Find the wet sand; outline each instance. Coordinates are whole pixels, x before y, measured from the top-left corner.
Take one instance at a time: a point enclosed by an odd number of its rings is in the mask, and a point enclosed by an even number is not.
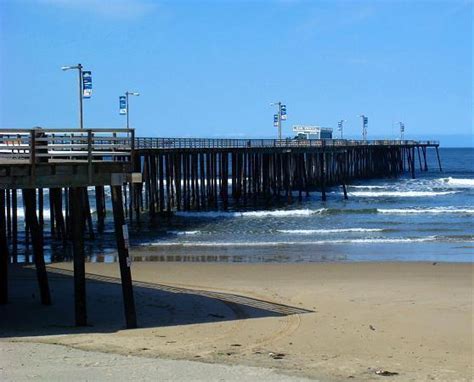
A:
[[[0,308],[0,341],[23,341],[64,345],[78,349],[143,357],[175,359],[270,368],[286,375],[315,378],[325,381],[354,380],[380,380],[377,369],[398,373],[389,380],[408,380],[471,381],[473,371],[473,264],[431,263],[322,263],[300,264],[204,264],[198,263],[136,262],[132,267],[140,329],[125,330],[120,285],[92,275],[87,284],[89,327],[77,328],[73,326],[73,283],[69,272],[57,273],[57,269],[72,269],[72,264],[67,263],[51,265],[50,278],[54,305],[49,307],[39,306],[33,270],[13,268],[11,278],[11,304]],[[118,277],[118,264],[89,264],[85,265],[88,273],[113,277]]]

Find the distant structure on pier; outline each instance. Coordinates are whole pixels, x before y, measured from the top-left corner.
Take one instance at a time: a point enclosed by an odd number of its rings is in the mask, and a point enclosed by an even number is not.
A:
[[[331,128],[325,128],[317,126],[307,125],[293,125],[293,132],[296,133],[296,138],[301,139],[332,139],[333,129]]]

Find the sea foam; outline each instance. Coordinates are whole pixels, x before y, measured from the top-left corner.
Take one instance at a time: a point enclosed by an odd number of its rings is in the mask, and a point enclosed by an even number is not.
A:
[[[349,192],[349,196],[360,197],[429,197],[446,195],[453,194],[457,193],[459,191],[387,191],[383,192],[361,191]]]
[[[185,212],[181,211],[174,214],[177,216],[183,217],[200,218],[226,218],[245,217],[252,218],[275,217],[287,217],[308,216],[325,213],[326,209],[322,208],[320,209],[304,209],[292,210],[254,211],[232,212],[217,211],[215,212],[211,211],[207,211],[201,212],[195,211]]]
[[[474,214],[474,209],[466,208],[462,208],[436,207],[431,208],[415,208],[393,209],[377,209],[377,212],[383,214],[397,214],[401,215],[418,214]]]
[[[277,232],[287,234],[295,234],[304,235],[317,234],[338,233],[351,233],[356,232],[360,233],[373,232],[381,232],[385,230],[381,228],[342,228],[340,229],[305,229],[283,230],[277,230]]]
[[[269,247],[282,246],[305,245],[317,245],[340,244],[379,244],[402,243],[406,243],[429,242],[438,240],[437,236],[425,236],[427,237],[404,238],[371,238],[351,239],[329,240],[309,241],[305,242],[299,241],[283,241],[261,242],[191,242],[189,241],[177,243],[165,242],[156,242],[149,244],[144,244],[141,246],[168,247]]]
[[[447,178],[443,178],[437,179],[440,181],[450,186],[468,188],[470,188],[474,187],[474,179],[464,178],[455,178],[449,177]]]
[[[196,231],[198,230],[194,231],[167,231],[168,235],[169,234],[180,236],[190,236],[199,234],[202,232],[201,231]]]

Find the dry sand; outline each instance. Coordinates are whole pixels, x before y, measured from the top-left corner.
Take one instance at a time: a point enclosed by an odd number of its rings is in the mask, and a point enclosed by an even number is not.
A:
[[[473,374],[473,264],[389,263],[246,264],[213,264],[152,262],[132,264],[133,279],[138,281],[135,291],[140,329],[123,330],[123,315],[120,285],[94,277],[88,281],[88,313],[91,327],[73,328],[72,278],[67,274],[50,273],[54,305],[46,308],[38,304],[33,271],[26,269],[11,269],[11,303],[0,308],[0,335],[3,341],[22,341],[64,345],[78,349],[143,357],[175,359],[270,368],[287,375],[315,378],[325,381],[354,380],[410,380],[471,381]],[[86,264],[87,273],[118,277],[118,264]],[[376,376],[375,371],[381,369],[399,373],[390,377]],[[71,269],[71,264],[55,264],[54,268]]]

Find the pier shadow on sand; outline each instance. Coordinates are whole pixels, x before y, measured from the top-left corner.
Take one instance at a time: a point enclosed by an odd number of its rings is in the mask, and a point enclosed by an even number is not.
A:
[[[74,295],[72,271],[48,269],[48,273],[53,304],[48,306],[40,305],[35,271],[32,267],[12,266],[9,270],[9,304],[0,306],[0,338],[87,333],[110,333],[125,329],[122,294],[120,279],[88,274],[86,283],[88,327],[74,327]],[[134,282],[134,293],[139,328],[161,327],[229,321],[234,320],[284,316],[294,314],[310,313],[312,311],[239,295],[201,290],[180,288],[159,284],[139,282]]]

